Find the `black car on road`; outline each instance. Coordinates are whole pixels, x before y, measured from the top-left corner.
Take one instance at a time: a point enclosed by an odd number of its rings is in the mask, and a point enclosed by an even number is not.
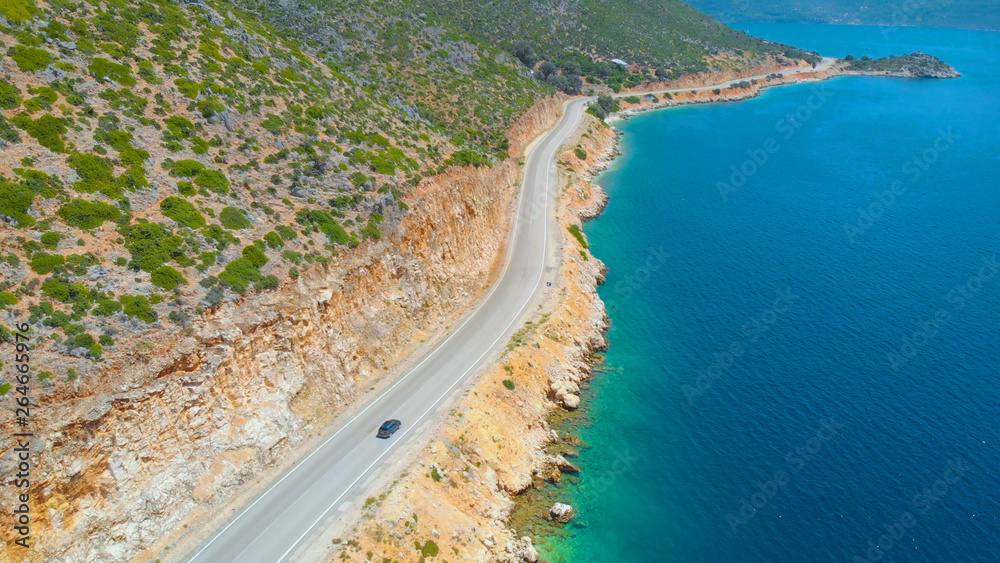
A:
[[[391,419],[384,422],[378,430],[377,437],[380,438],[388,438],[392,436],[401,426],[401,421],[395,419]]]

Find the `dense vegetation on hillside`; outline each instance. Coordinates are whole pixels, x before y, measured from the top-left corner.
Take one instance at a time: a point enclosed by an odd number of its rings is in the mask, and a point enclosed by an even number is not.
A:
[[[978,29],[1000,29],[1000,11],[995,0],[931,0],[891,2],[870,2],[859,0],[763,0],[745,1],[723,0],[690,0],[690,5],[725,22],[756,21],[845,23],[896,26],[952,27]]]
[[[488,4],[445,0],[282,2],[208,0],[179,3],[168,0],[4,0],[0,6],[0,305],[0,340],[10,336],[5,326],[27,319],[38,333],[40,346],[67,360],[74,375],[118,348],[118,335],[139,336],[153,330],[185,328],[194,319],[250,292],[270,291],[368,241],[380,240],[408,210],[401,198],[423,178],[454,166],[489,166],[508,155],[507,128],[541,96],[603,82],[617,88],[684,71],[749,66],[777,53],[805,57],[809,54],[735,33],[676,2],[623,2],[613,12],[595,2],[572,2],[540,13],[529,1]],[[608,62],[617,56],[639,64],[628,68]]]
[[[732,69],[760,63],[766,56],[783,55],[792,59],[820,60],[815,54],[749,36],[717,22],[677,0],[620,0],[612,5],[594,0],[568,0],[557,5],[540,4],[531,0],[512,0],[504,2],[467,2],[463,0],[401,0],[349,2],[345,0],[287,2],[280,0],[240,0],[241,5],[280,25],[346,67],[381,73],[386,62],[392,61],[392,75],[377,74],[387,90],[403,96],[413,86],[418,96],[427,84],[426,71],[421,55],[422,38],[433,36],[468,42],[484,49],[499,49],[510,53],[535,72],[534,77],[552,87],[573,94],[587,91],[588,84],[608,84],[616,90],[652,80],[673,78],[685,73]],[[437,86],[452,92],[452,86],[462,87],[462,103],[483,104],[482,96],[464,80],[447,84],[448,77],[436,77]],[[438,113],[448,116],[450,107],[435,107]],[[453,53],[451,59],[463,60],[462,55]],[[628,67],[613,62],[616,58]],[[410,44],[406,38],[417,38]]]

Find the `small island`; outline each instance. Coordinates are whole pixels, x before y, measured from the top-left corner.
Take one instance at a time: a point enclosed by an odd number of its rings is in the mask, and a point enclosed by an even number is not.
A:
[[[890,55],[889,57],[873,58],[866,56],[859,59],[850,54],[841,61],[848,64],[844,69],[847,73],[912,78],[955,78],[962,76],[952,66],[931,55],[919,52],[900,56]]]

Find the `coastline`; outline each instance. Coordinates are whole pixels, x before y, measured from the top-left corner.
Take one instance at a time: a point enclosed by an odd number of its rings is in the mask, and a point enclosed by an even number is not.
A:
[[[580,444],[573,434],[560,435],[553,427],[571,419],[575,425],[587,421],[581,406],[581,391],[597,370],[595,354],[607,347],[605,332],[610,322],[597,292],[607,268],[567,231],[601,214],[609,198],[595,180],[620,154],[621,132],[613,125],[641,112],[690,104],[740,101],[756,97],[766,87],[829,79],[843,74],[836,66],[815,72],[800,72],[748,88],[728,89],[715,95],[710,88],[656,102],[642,99],[601,121],[587,114],[581,128],[566,143],[558,161],[562,189],[557,208],[563,268],[555,292],[517,335],[502,358],[479,376],[452,406],[448,419],[433,428],[430,443],[400,467],[398,475],[383,475],[359,512],[357,522],[341,529],[342,535],[327,538],[332,546],[324,561],[408,560],[440,549],[464,561],[537,562],[540,557],[530,534],[521,533],[526,517],[547,525],[547,532],[560,532],[548,512],[554,497],[543,494],[554,484],[579,472],[571,460]],[[587,151],[585,160],[574,154],[575,147]],[[513,381],[514,389],[505,389],[504,380]]]
[[[647,93],[636,93],[635,96],[643,96],[639,103],[631,104],[608,116],[608,123],[612,125],[617,122],[626,120],[635,115],[649,111],[690,105],[733,102],[737,102],[755,98],[761,95],[763,91],[769,88],[786,85],[827,80],[842,76],[862,75],[862,73],[844,71],[842,66],[834,64],[825,69],[816,71],[807,71],[791,74],[768,80],[759,80],[752,82],[749,87],[720,89],[719,95],[709,90],[693,90],[671,89],[671,97],[653,101],[646,98]],[[654,93],[660,93],[665,90],[655,90]],[[619,97],[619,102],[625,101]]]

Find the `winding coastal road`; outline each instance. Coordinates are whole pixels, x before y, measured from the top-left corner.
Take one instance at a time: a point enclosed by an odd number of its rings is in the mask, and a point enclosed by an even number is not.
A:
[[[311,544],[360,495],[360,483],[391,463],[393,451],[440,407],[499,349],[505,346],[545,284],[554,279],[558,259],[553,246],[555,223],[552,207],[558,190],[556,158],[560,147],[581,122],[589,97],[566,102],[564,115],[559,122],[538,141],[527,157],[523,184],[504,269],[489,293],[452,333],[414,367],[238,513],[222,529],[184,560],[194,563],[272,563],[308,560],[303,554]],[[402,428],[388,441],[375,438],[376,431],[383,421],[393,418],[402,420]],[[723,88],[740,80],[733,80],[719,85],[648,92],[655,93]],[[825,59],[816,70],[829,68],[832,59]],[[806,68],[785,73],[814,71]]]
[[[558,190],[555,162],[558,149],[579,124],[588,100],[579,99],[568,102],[562,119],[536,145],[527,158],[523,185],[505,267],[493,288],[472,313],[438,347],[230,521],[219,533],[202,546],[188,561],[200,563],[238,562],[243,563],[272,563],[295,560],[322,528],[325,520],[340,513],[344,503],[360,482],[371,474],[407,436],[495,351],[505,346],[544,284],[549,260],[554,260],[549,237],[555,226],[551,204]],[[374,434],[383,421],[392,418],[401,420],[404,426],[389,440],[377,439]]]

